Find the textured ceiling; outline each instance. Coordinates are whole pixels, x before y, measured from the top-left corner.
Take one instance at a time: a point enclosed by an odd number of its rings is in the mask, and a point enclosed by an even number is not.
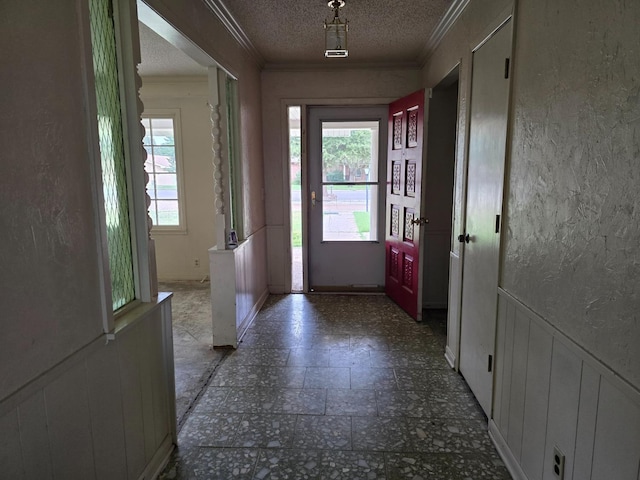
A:
[[[321,65],[341,68],[358,65],[421,64],[428,40],[449,9],[462,0],[396,0],[392,2],[380,0],[346,0],[346,6],[340,10],[340,18],[349,20],[348,58],[324,58],[324,20],[332,18],[333,12],[327,5],[327,0],[303,0],[284,2],[280,0],[207,0],[225,7],[261,57],[268,66],[288,66]],[[142,63],[139,69],[141,76],[184,75],[206,75],[206,69],[141,23],[140,28]]]
[[[323,21],[333,15],[325,0],[304,0],[284,2],[280,0],[223,0],[226,6],[267,64],[300,64],[335,63],[340,61],[341,65],[359,63],[418,63],[426,43],[434,29],[454,2],[450,0],[346,0],[346,6],[340,10],[340,18],[349,20],[349,33],[348,40],[349,56],[345,59],[324,59],[324,36]]]
[[[201,76],[207,74],[207,68],[202,66],[161,37],[144,24],[139,23],[142,62],[138,69],[141,76]]]

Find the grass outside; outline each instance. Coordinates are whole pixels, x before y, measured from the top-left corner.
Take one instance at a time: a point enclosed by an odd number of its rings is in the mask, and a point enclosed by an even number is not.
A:
[[[368,212],[358,211],[353,212],[353,213],[358,231],[361,237],[364,239],[369,236],[367,235],[365,236],[364,234],[368,234],[370,231],[370,215]]]

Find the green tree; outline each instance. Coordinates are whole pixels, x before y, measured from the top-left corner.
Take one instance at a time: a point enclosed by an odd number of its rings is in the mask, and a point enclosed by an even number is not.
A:
[[[366,129],[364,130],[351,130],[349,136],[323,136],[322,143],[323,172],[325,176],[331,172],[342,171],[345,165],[350,170],[358,168],[369,164],[371,160],[371,143],[372,139],[371,130]]]

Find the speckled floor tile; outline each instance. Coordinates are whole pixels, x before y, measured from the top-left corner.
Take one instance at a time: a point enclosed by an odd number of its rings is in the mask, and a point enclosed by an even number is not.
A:
[[[331,389],[327,391],[326,412],[327,415],[365,416],[373,416],[377,414],[377,407],[375,391],[371,390],[337,389]]]
[[[297,416],[293,415],[263,414],[256,414],[252,415],[243,415],[234,438],[230,442],[231,446],[250,448],[256,447],[267,448],[281,448],[290,447],[293,440]]]
[[[238,449],[230,448],[218,449],[200,448],[191,458],[192,467],[190,479],[198,480],[225,479],[241,480],[253,478],[253,475],[258,458],[259,449]]]
[[[450,369],[399,368],[395,368],[396,375],[400,388],[407,390],[451,391],[463,393],[468,392],[468,388],[462,377]]]
[[[180,445],[205,447],[210,446],[228,446],[233,438],[240,423],[242,416],[238,414],[220,413],[213,414],[191,414],[180,432],[179,439]]]
[[[223,387],[208,387],[202,395],[199,400],[192,413],[200,414],[204,414],[216,412],[225,410],[221,408],[231,389]]]
[[[348,349],[350,344],[350,338],[348,334],[315,334],[302,338],[299,343],[299,346],[304,348],[323,349]]]
[[[218,410],[223,412],[238,413],[268,413],[272,412],[277,392],[273,389],[269,388],[230,388],[228,395],[220,406]]]
[[[296,424],[295,435],[293,444],[294,448],[318,449],[351,450],[351,434],[352,430],[351,417],[345,416],[312,416],[300,415]]]
[[[275,413],[298,414],[321,415],[325,414],[326,400],[326,389],[281,389],[274,392],[275,394],[272,411]]]
[[[411,439],[411,448],[407,450],[425,452],[439,453],[490,454],[495,451],[487,430],[487,424],[481,421],[464,419],[448,418],[409,418],[406,419]]]
[[[350,369],[351,371],[351,389],[388,390],[394,390],[398,388],[396,377],[394,370],[390,368],[361,368],[355,367]]]
[[[331,350],[331,354],[329,358],[329,366],[336,367],[371,367],[370,358],[370,352],[366,350],[336,349],[338,350]]]
[[[256,468],[256,473],[254,479],[263,480],[302,480],[310,479],[345,480],[382,480],[386,479],[384,456],[379,453],[363,452],[302,450],[278,451],[270,450],[261,452]]]
[[[287,362],[287,366],[312,366],[325,367],[329,366],[329,359],[331,356],[331,351],[327,350],[319,350],[303,348],[292,348]]]
[[[345,367],[307,367],[304,382],[304,388],[350,388],[350,369]]]
[[[428,392],[420,391],[397,391],[389,390],[383,391],[377,390],[376,394],[379,416],[384,417],[421,417],[432,416],[433,408],[431,404],[433,400],[430,396]]]
[[[300,341],[299,337],[293,334],[287,333],[280,334],[247,332],[242,339],[240,343],[241,346],[246,346],[262,348],[277,348],[281,349],[286,348],[292,348],[298,345]]]
[[[462,377],[451,370],[444,357],[446,334],[446,312],[423,312],[424,322],[416,323],[385,296],[290,295],[269,297],[236,351],[223,352],[221,361],[213,367],[210,383],[194,409],[186,412],[187,419],[179,435],[180,448],[173,454],[160,480],[256,478],[261,479],[326,479],[501,480],[509,477],[488,436],[486,418]]]
[[[382,350],[389,350],[389,343],[387,337],[383,336],[363,335],[351,335],[351,341],[350,345],[351,349],[359,349]],[[367,329],[371,327],[364,326],[363,329]]]
[[[439,454],[403,453],[389,453],[385,455],[388,477],[392,479],[437,480],[506,480],[512,479],[503,464],[500,460],[479,455]]]
[[[285,366],[289,357],[290,349],[251,348],[247,347],[233,351],[224,361],[224,364],[228,366],[235,365],[250,365],[273,366]]]
[[[256,466],[254,479],[262,480],[266,479],[273,480],[298,480],[317,479],[321,478],[322,470],[322,452],[313,450],[266,450],[261,452]]]
[[[386,418],[374,417],[353,417],[353,450],[359,450],[382,451],[395,452],[411,450],[411,436],[405,417],[390,417]]]
[[[305,377],[305,367],[299,367],[250,366],[240,365],[229,365],[223,364],[216,373],[211,382],[211,386],[246,387],[256,387],[275,388],[279,387],[296,388],[302,388]]]
[[[450,366],[448,365],[444,356],[444,348],[441,353],[437,353],[426,351],[407,351],[409,352],[395,350],[389,351],[371,350],[369,353],[371,366],[385,368],[407,368],[430,369],[443,369],[450,370]]]

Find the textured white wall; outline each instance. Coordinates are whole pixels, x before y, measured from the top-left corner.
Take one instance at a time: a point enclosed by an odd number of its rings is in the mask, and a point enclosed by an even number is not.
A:
[[[0,43],[3,47],[0,75],[0,143],[3,147],[0,167],[0,288],[2,292],[0,325],[0,400],[103,333],[97,240],[92,186],[90,130],[95,124],[89,124],[85,113],[84,68],[91,68],[91,64],[85,65],[80,43],[81,27],[74,1],[54,5],[43,1],[35,6],[19,3],[3,4],[0,19]],[[38,71],[47,74],[34,74],[34,64]]]
[[[607,2],[592,0],[561,2],[524,0],[519,3],[513,91],[512,145],[511,166],[508,182],[507,212],[502,283],[504,288],[640,389],[640,121],[640,30],[640,3],[618,0]]]
[[[511,150],[505,195],[506,215],[503,224],[503,260],[501,286],[637,387],[640,383],[640,330],[638,320],[640,281],[639,219],[640,181],[638,118],[640,114],[640,66],[638,57],[640,6],[637,2],[588,0],[568,2],[522,0],[518,2],[512,84]],[[455,231],[463,231],[462,205],[465,166],[466,121],[469,99],[472,50],[509,10],[510,0],[481,1],[472,1],[422,71],[426,86],[434,86],[457,62],[461,61],[460,110],[455,199]]]
[[[162,78],[143,78],[143,86],[140,93],[146,111],[150,109],[176,109],[180,110],[182,158],[183,194],[187,232],[183,233],[168,233],[152,231],[152,236],[155,240],[158,274],[159,280],[200,280],[209,274],[208,249],[215,244],[213,173],[213,161],[210,110],[207,104],[207,78],[196,79]],[[194,266],[194,259],[199,259],[199,267]]]
[[[263,108],[262,115],[266,195],[265,199],[268,230],[269,285],[272,292],[283,292],[286,275],[284,271],[288,249],[286,236],[283,231],[285,216],[288,186],[284,185],[283,173],[287,167],[286,126],[286,115],[282,102],[288,100],[305,101],[312,106],[315,98],[323,103],[335,99],[335,104],[348,103],[358,105],[373,99],[380,99],[379,103],[384,104],[420,89],[419,71],[411,69],[356,69],[341,71],[337,70],[315,71],[262,71],[262,88]]]

